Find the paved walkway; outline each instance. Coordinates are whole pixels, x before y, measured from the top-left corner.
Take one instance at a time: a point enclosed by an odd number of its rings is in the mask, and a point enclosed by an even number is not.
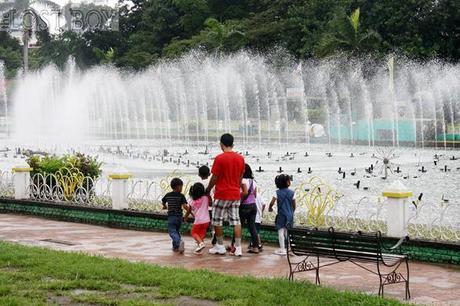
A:
[[[91,254],[122,258],[133,261],[143,261],[163,265],[179,266],[189,269],[204,268],[215,271],[240,275],[248,274],[260,277],[286,277],[288,269],[285,257],[273,255],[274,247],[266,246],[264,252],[258,255],[245,254],[240,258],[229,256],[218,256],[206,254],[198,255],[193,254],[194,243],[191,237],[185,237],[186,251],[184,255],[173,254],[170,248],[170,241],[168,235],[164,233],[146,232],[116,229],[84,224],[53,221],[34,217],[6,214],[0,214],[0,240],[14,242],[26,245],[40,246],[56,250],[75,251],[81,251]],[[460,267],[451,265],[438,265],[415,262],[410,262],[412,302],[437,305],[460,305]],[[349,263],[343,263],[321,269],[322,285],[343,289],[362,291],[377,295],[378,281],[375,276]],[[386,287],[385,294],[400,299],[404,297],[403,284]],[[310,272],[297,278],[306,278],[314,282],[314,273]]]

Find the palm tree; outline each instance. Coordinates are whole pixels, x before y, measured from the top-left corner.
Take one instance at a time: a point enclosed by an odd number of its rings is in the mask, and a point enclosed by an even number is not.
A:
[[[61,9],[57,3],[49,0],[16,0],[13,2],[6,2],[0,3],[0,12],[11,12],[15,17],[13,18],[21,18],[18,16],[22,15],[23,20],[20,20],[22,25],[23,56],[23,65],[24,73],[27,73],[28,69],[29,47],[29,41],[32,35],[34,29],[33,20],[34,17],[36,28],[47,24],[40,16],[36,9],[38,5],[44,7],[55,10]]]
[[[354,55],[370,50],[375,47],[380,43],[381,39],[380,35],[375,30],[364,30],[360,28],[360,10],[358,7],[352,14],[344,19],[340,20],[334,32],[325,35],[320,42],[316,50],[318,56],[323,57],[334,54],[338,50],[349,52]]]
[[[236,30],[232,27],[224,24],[213,18],[207,18],[204,24],[205,26],[205,32],[210,40],[216,47],[217,51],[221,52],[223,48],[226,41],[231,38],[242,38],[246,35],[243,32]]]

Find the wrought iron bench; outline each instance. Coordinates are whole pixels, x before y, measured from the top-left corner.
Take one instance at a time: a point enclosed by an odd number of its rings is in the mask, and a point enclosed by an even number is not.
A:
[[[316,284],[320,284],[319,270],[323,267],[347,261],[352,263],[378,276],[380,281],[379,290],[379,296],[383,296],[384,292],[384,286],[399,283],[405,283],[405,295],[406,299],[410,299],[409,281],[409,267],[407,255],[392,254],[393,251],[399,248],[406,238],[401,238],[396,245],[390,248],[385,248],[382,242],[382,237],[380,231],[374,234],[350,233],[343,233],[335,232],[332,227],[328,230],[306,229],[292,229],[288,231],[288,248],[287,257],[290,270],[289,276],[289,280],[293,280],[295,273],[310,271],[316,271]],[[365,266],[364,263],[376,263],[376,269]],[[399,269],[401,265],[405,266],[406,273],[401,273]],[[297,261],[289,254],[293,254],[303,259]],[[327,259],[326,263],[323,259]]]

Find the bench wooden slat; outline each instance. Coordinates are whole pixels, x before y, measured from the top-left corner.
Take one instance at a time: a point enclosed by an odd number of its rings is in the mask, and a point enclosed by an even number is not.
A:
[[[343,234],[320,231],[310,231],[295,231],[289,233],[289,240],[295,252],[301,252],[303,249],[317,252],[316,248],[320,247],[325,248],[348,250],[355,251],[359,250],[359,251],[371,253],[372,252],[379,254],[381,253],[381,248],[378,236],[376,236],[353,234]],[[321,252],[325,254],[330,252]]]

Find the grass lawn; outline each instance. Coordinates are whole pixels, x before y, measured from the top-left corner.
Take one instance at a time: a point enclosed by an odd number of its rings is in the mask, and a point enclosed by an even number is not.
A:
[[[27,247],[9,243],[0,242],[0,305],[40,305],[49,304],[54,305],[168,305],[292,305],[401,305],[396,301],[358,293],[342,292],[328,288],[318,287],[310,283],[290,282],[284,279],[261,279],[250,277],[230,276],[203,270],[188,271],[184,269],[163,267],[142,263],[132,263],[127,261],[56,251],[33,247]]]

